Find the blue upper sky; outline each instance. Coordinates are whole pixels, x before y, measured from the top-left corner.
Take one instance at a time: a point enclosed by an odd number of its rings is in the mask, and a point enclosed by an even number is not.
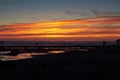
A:
[[[70,19],[78,19],[89,18],[99,16],[111,16],[120,15],[120,0],[0,0],[0,25],[4,25],[14,23],[23,23],[32,22],[49,21],[53,20]]]

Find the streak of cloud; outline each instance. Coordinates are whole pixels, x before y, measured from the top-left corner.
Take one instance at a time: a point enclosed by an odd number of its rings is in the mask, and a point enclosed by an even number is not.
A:
[[[77,11],[62,11],[66,14],[72,16],[81,16],[79,15],[85,16],[89,16],[90,14],[84,12],[84,13]]]
[[[0,26],[0,38],[21,38],[23,37],[27,39],[28,37],[35,38],[39,38],[41,39],[48,38],[52,39],[59,38],[69,39],[69,37],[72,37],[76,39],[80,39],[80,37],[86,37],[86,38],[91,36],[92,38],[101,37],[101,38],[106,36],[107,39],[111,38],[109,37],[114,37],[119,38],[120,36],[120,16],[114,16],[110,17],[100,17],[85,19],[79,19],[65,20],[61,20],[46,22],[27,23],[19,23],[7,25]]]
[[[105,11],[101,11],[91,10],[91,11],[96,17],[107,16],[120,16],[120,12],[115,12]]]

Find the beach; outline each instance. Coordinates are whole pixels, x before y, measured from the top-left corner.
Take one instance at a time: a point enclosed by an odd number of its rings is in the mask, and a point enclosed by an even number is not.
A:
[[[1,62],[0,71],[1,75],[0,75],[2,79],[18,80],[22,80],[26,79],[31,80],[57,80],[76,79],[85,79],[90,80],[88,79],[97,80],[105,80],[109,79],[110,80],[114,80],[119,78],[120,68],[120,62],[119,64],[120,58],[120,52],[119,47],[98,47],[96,48],[91,49],[88,51],[73,51],[65,53],[55,54],[50,54],[38,56],[33,56],[36,58],[25,59],[21,60],[9,61]]]

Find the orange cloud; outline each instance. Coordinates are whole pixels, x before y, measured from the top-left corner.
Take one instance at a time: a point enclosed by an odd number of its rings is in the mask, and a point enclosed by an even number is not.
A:
[[[0,26],[0,39],[10,39],[10,40],[14,39],[18,40],[23,38],[27,40],[46,40],[44,39],[51,40],[100,40],[98,39],[107,40],[111,40],[115,39],[120,38],[120,16],[113,16],[111,17],[103,17],[87,19],[83,19],[65,20],[61,20],[48,22],[44,22],[28,23],[15,24],[7,25]]]

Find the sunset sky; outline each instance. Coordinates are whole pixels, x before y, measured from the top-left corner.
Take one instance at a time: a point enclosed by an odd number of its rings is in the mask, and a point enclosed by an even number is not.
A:
[[[0,0],[0,40],[30,40],[37,41],[35,40],[54,41],[97,41],[102,40],[111,41],[120,38],[120,0]]]

